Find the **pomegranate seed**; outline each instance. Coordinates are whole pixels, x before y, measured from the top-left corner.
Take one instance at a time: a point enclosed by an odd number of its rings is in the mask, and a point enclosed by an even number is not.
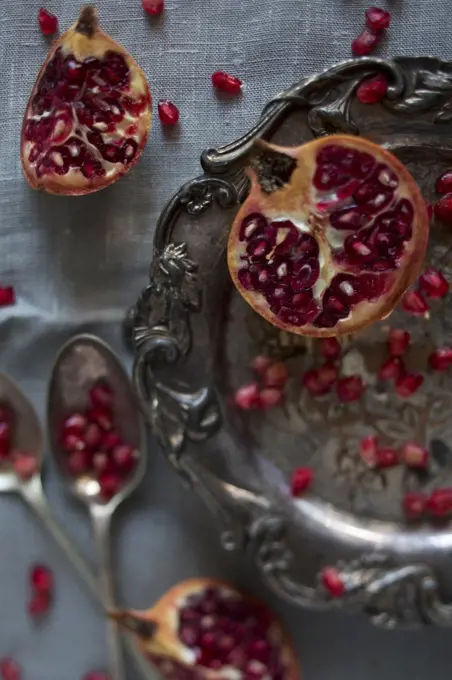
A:
[[[399,377],[396,381],[396,393],[401,397],[405,398],[410,396],[416,392],[420,388],[424,381],[424,377],[419,374],[406,374]]]
[[[164,0],[142,0],[142,6],[145,12],[152,16],[158,16],[162,14],[164,10]]]
[[[379,370],[378,377],[382,380],[397,380],[400,376],[405,374],[405,367],[403,361],[400,357],[390,357],[387,361],[383,363]]]
[[[70,454],[67,463],[68,470],[73,476],[78,477],[88,472],[91,466],[91,458],[89,454],[85,449],[80,451],[75,451]]]
[[[95,423],[89,423],[86,428],[83,440],[86,445],[87,446],[92,449],[96,449],[100,447],[103,441],[103,436],[104,434],[99,425]]]
[[[388,347],[389,353],[391,357],[399,357],[403,355],[408,347],[410,343],[410,333],[401,329],[391,329],[388,336]]]
[[[326,338],[322,341],[321,354],[325,359],[334,360],[338,359],[340,355],[341,351],[341,345],[339,341],[335,338]]]
[[[452,364],[452,348],[444,347],[445,348],[440,348],[431,353],[429,357],[429,364],[432,369],[438,371],[444,371],[448,369]]]
[[[99,475],[100,494],[103,499],[107,501],[111,499],[121,488],[122,484],[122,480],[120,476],[114,473],[107,472]]]
[[[108,452],[112,450],[123,443],[120,435],[116,431],[112,431],[107,433],[103,436],[102,449]]]
[[[401,455],[402,461],[407,467],[424,469],[428,467],[430,456],[429,451],[415,442],[407,442],[402,446]]]
[[[452,488],[444,488],[433,491],[428,498],[426,504],[426,508],[429,514],[438,518],[451,515],[452,513]]]
[[[362,460],[367,464],[371,466],[376,465],[377,461],[377,440],[376,436],[372,435],[368,435],[361,440],[360,445],[360,455]]]
[[[419,291],[414,290],[409,292],[404,295],[402,302],[402,308],[406,311],[414,315],[420,315],[424,316],[429,309],[429,305],[425,299]]]
[[[263,385],[266,387],[284,387],[288,379],[288,372],[286,366],[281,362],[272,362],[267,368],[264,372],[262,376]]]
[[[66,452],[81,451],[85,449],[86,445],[85,441],[81,437],[74,434],[67,434],[62,437],[62,445]]]
[[[426,508],[427,500],[426,495],[420,492],[410,492],[403,495],[402,506],[405,516],[409,519],[419,519],[424,513]]]
[[[42,592],[37,592],[28,603],[28,613],[33,617],[38,617],[42,616],[48,612],[50,607],[50,599],[49,594]]]
[[[87,410],[86,414],[89,421],[98,425],[101,429],[105,431],[110,431],[113,427],[112,411],[106,406],[96,405],[98,406],[93,406]]]
[[[363,104],[375,104],[381,102],[386,95],[388,88],[388,82],[386,78],[382,73],[377,76],[363,80],[358,87],[356,91],[357,99]]]
[[[337,382],[339,375],[339,371],[337,367],[333,364],[327,361],[324,365],[320,366],[317,372],[319,381],[323,384],[329,389]]]
[[[280,404],[284,402],[284,395],[283,391],[279,388],[265,388],[261,391],[259,395],[260,401],[260,406],[264,409],[271,408]]]
[[[179,111],[175,104],[168,100],[160,100],[158,103],[158,114],[160,120],[163,125],[172,126],[176,125],[179,121]]]
[[[16,300],[15,297],[15,292],[13,287],[0,287],[0,307],[10,306],[14,305]]]
[[[0,660],[0,676],[1,680],[21,680],[22,674],[20,666],[11,658],[4,658]]]
[[[68,435],[76,435],[80,438],[84,433],[86,427],[88,423],[87,419],[84,415],[75,413],[70,416],[63,422],[63,426],[62,430],[63,436]]]
[[[9,455],[11,447],[11,427],[9,423],[5,422],[0,422],[0,459],[6,459]]]
[[[435,216],[442,221],[450,224],[452,221],[452,193],[448,193],[435,204],[434,208],[434,212]]]
[[[46,565],[38,564],[33,566],[30,573],[30,582],[33,588],[38,592],[51,593],[53,589],[53,575],[50,569]]]
[[[118,467],[122,472],[129,472],[134,466],[138,458],[138,452],[131,445],[123,444],[116,447],[113,451],[112,456],[114,461]]]
[[[297,497],[310,488],[313,482],[314,477],[313,470],[308,467],[300,467],[295,470],[292,474],[291,483],[291,492],[293,497]]]
[[[259,391],[259,387],[256,382],[252,382],[242,386],[235,392],[234,398],[234,402],[236,406],[243,410],[248,410],[259,407],[260,403]]]
[[[211,78],[213,86],[220,91],[225,92],[232,94],[240,94],[242,86],[242,81],[238,78],[227,73],[223,71],[217,71],[212,74]]]
[[[380,8],[374,6],[370,6],[367,10],[365,14],[367,26],[373,31],[377,32],[388,28],[391,20],[391,16],[389,12]]]
[[[110,680],[110,676],[107,674],[103,672],[99,671],[94,671],[89,673],[84,676],[83,680]]]
[[[344,581],[341,577],[340,572],[336,568],[332,567],[325,567],[321,572],[320,576],[322,585],[328,592],[333,598],[339,598],[344,595],[346,590]]]
[[[399,456],[396,450],[389,447],[377,449],[376,454],[376,466],[379,468],[386,468],[393,467],[399,464]]]
[[[302,379],[302,383],[304,387],[306,387],[312,396],[318,396],[323,395],[330,391],[331,385],[325,383],[321,381],[318,370],[312,369],[305,373]]]
[[[429,221],[431,221],[433,216],[433,207],[431,203],[429,201],[425,200],[425,203],[428,217]]]
[[[19,478],[25,481],[33,477],[39,470],[39,464],[36,455],[27,452],[17,451],[18,450],[11,452],[11,459],[13,468]]]
[[[38,14],[38,19],[39,25],[41,30],[44,35],[50,35],[54,33],[58,30],[58,20],[56,16],[45,8],[40,8]]]
[[[440,194],[447,194],[452,192],[452,170],[448,170],[442,175],[437,179],[435,187],[436,192]]]
[[[366,27],[362,32],[357,38],[353,40],[352,45],[352,54],[355,56],[364,56],[370,54],[380,43],[382,38],[382,34],[377,34],[371,31]]]
[[[251,365],[252,370],[258,375],[263,375],[268,366],[274,362],[271,358],[264,356],[258,355],[252,360]]]
[[[113,391],[109,385],[105,382],[101,381],[92,386],[89,392],[89,397],[91,406],[112,407],[113,403]]]
[[[109,466],[110,461],[108,455],[104,452],[96,452],[92,457],[92,466],[94,470],[98,473],[102,473],[106,471]]]
[[[419,284],[424,293],[429,297],[434,298],[443,298],[449,291],[449,284],[442,273],[437,268],[430,267],[424,271],[422,275],[419,278]]]
[[[359,374],[354,376],[346,377],[340,379],[337,384],[337,392],[339,399],[343,402],[351,402],[360,399],[365,389],[365,386]]]

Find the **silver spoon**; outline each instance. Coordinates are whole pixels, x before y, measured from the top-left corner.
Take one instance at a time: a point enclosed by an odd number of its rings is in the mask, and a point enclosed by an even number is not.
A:
[[[77,335],[63,346],[56,360],[52,373],[48,397],[48,425],[51,448],[66,486],[89,509],[99,560],[99,584],[104,605],[108,610],[116,608],[115,593],[110,550],[110,530],[113,513],[124,500],[131,494],[142,480],[146,468],[145,448],[142,444],[143,426],[132,385],[119,359],[105,343],[93,335]],[[63,461],[68,457],[61,447],[59,435],[62,423],[68,415],[86,408],[88,392],[94,383],[104,380],[108,382],[113,391],[115,417],[124,440],[140,452],[137,464],[120,491],[108,501],[103,500],[97,478],[88,475],[76,479],[69,474]],[[125,678],[120,631],[116,622],[109,621],[108,626],[108,645],[112,680],[121,680]]]

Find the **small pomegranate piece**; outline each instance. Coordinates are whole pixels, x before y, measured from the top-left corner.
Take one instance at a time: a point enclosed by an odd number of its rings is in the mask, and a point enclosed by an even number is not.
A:
[[[396,381],[396,392],[400,397],[407,398],[413,394],[420,388],[424,381],[424,377],[420,374],[407,373],[400,376]]]
[[[223,71],[217,71],[212,74],[211,78],[213,86],[220,91],[236,95],[240,93],[242,88],[242,81],[238,78],[227,73]]]
[[[421,316],[425,316],[430,308],[427,302],[421,293],[417,290],[413,290],[408,292],[404,297],[402,303],[402,308],[413,315]]]
[[[228,267],[237,289],[254,310],[272,324],[288,332],[317,337],[338,339],[341,334],[354,332],[388,315],[397,305],[409,287],[416,279],[424,257],[428,238],[429,222],[424,200],[406,168],[386,151],[363,138],[334,135],[317,139],[297,148],[276,147],[260,141],[252,167],[248,171],[251,181],[251,192],[233,222],[228,243]],[[306,225],[301,231],[298,224]],[[327,261],[328,268],[320,264]]]
[[[390,357],[387,361],[383,363],[379,370],[378,377],[382,380],[398,380],[401,376],[405,374],[405,366],[402,359],[397,356],[393,357]]]
[[[107,471],[110,465],[110,459],[107,453],[100,451],[98,451],[93,454],[92,459],[92,466],[93,470],[99,474]]]
[[[322,340],[321,352],[323,357],[328,360],[334,361],[339,358],[341,351],[341,344],[336,338],[330,337]]]
[[[339,371],[335,365],[327,362],[318,369],[313,369],[305,373],[302,380],[303,384],[313,396],[318,396],[323,395],[329,392],[334,384],[337,382]]]
[[[11,454],[11,460],[13,468],[16,474],[21,480],[26,481],[32,478],[39,470],[39,464],[35,454],[17,450],[13,450]]]
[[[14,305],[16,300],[15,297],[15,292],[13,287],[9,286],[3,287],[5,286],[0,286],[0,307],[5,307]]]
[[[267,409],[279,405],[284,402],[284,394],[281,388],[265,388],[260,391],[259,397],[260,403],[260,407],[263,409]]]
[[[33,589],[40,593],[44,593],[51,594],[53,590],[53,575],[50,569],[46,565],[38,564],[33,566],[30,572],[30,583]]]
[[[45,8],[40,8],[38,12],[38,19],[39,25],[41,30],[44,35],[51,35],[58,30],[58,20],[56,16]]]
[[[428,297],[433,298],[443,298],[449,291],[449,284],[442,273],[437,269],[433,267],[430,267],[423,272],[419,278],[419,286]]]
[[[326,567],[321,571],[320,578],[321,582],[326,591],[334,598],[339,598],[343,597],[346,591],[345,583],[344,582],[339,571],[333,567]]]
[[[426,504],[426,510],[433,518],[440,518],[452,516],[452,488],[444,488],[433,491],[428,498]]]
[[[401,453],[401,459],[404,464],[409,467],[423,469],[428,468],[430,457],[429,451],[415,442],[407,442],[402,446]]]
[[[99,28],[97,15],[93,7],[84,7],[79,19],[53,46],[38,76],[25,112],[21,138],[21,158],[26,178],[32,187],[55,194],[80,195],[94,192],[112,184],[135,165],[146,143],[151,117],[151,97],[144,74],[135,61],[123,48]]]
[[[391,357],[400,357],[404,355],[410,343],[410,333],[401,329],[391,329],[388,335],[388,350]]]
[[[300,467],[295,470],[292,474],[291,483],[291,492],[293,497],[298,497],[306,491],[311,487],[314,479],[314,474],[312,469],[308,467]]]
[[[20,666],[11,658],[2,658],[0,661],[0,676],[1,680],[22,680],[22,672]]]
[[[142,0],[142,6],[145,12],[152,16],[158,16],[162,14],[164,10],[164,0]]]
[[[171,588],[151,610],[139,612],[122,611],[110,613],[111,617],[134,636],[144,656],[153,663],[165,678],[244,678],[248,679],[269,678],[273,680],[300,680],[299,668],[291,643],[277,618],[264,604],[233,588],[230,584],[210,579],[190,579]]]
[[[158,114],[160,120],[163,125],[172,126],[176,125],[179,121],[180,114],[178,109],[175,104],[168,100],[162,100],[158,102]]]
[[[386,77],[382,74],[363,80],[359,85],[356,91],[357,99],[363,104],[373,104],[381,102],[386,95],[388,88],[388,83]]]
[[[111,387],[104,381],[99,381],[93,385],[89,391],[89,398],[90,402],[93,407],[98,407],[96,406],[111,408],[113,404],[114,395]]]
[[[376,467],[381,468],[389,468],[398,465],[400,461],[399,456],[396,450],[387,446],[386,448],[378,448],[376,454]]]
[[[435,187],[436,192],[440,194],[445,194],[452,193],[452,170],[448,170],[442,175],[437,179]]]
[[[389,12],[380,8],[372,6],[367,9],[365,14],[367,26],[373,31],[376,32],[384,30],[388,28],[391,20],[391,16]]]
[[[434,212],[435,216],[443,222],[447,224],[452,224],[452,193],[448,193],[439,200],[434,206]]]
[[[342,378],[338,381],[336,389],[339,399],[343,402],[350,402],[359,400],[364,393],[365,387],[361,377],[358,375]]]
[[[352,54],[355,56],[365,56],[371,54],[381,42],[383,36],[382,33],[376,33],[366,28],[365,28],[359,36],[352,41]]]
[[[361,440],[360,445],[360,456],[363,461],[368,465],[372,467],[377,464],[377,440],[376,436],[372,435],[368,435]]]
[[[281,362],[272,362],[263,372],[262,377],[262,381],[265,387],[284,387],[288,379],[288,372],[286,366]]]
[[[429,364],[432,369],[436,371],[446,371],[452,364],[452,348],[446,347],[442,348],[439,348],[429,355]]]
[[[260,406],[259,386],[256,381],[242,386],[235,392],[234,398],[234,402],[236,406],[243,410],[248,410],[256,408]]]
[[[402,503],[402,507],[405,515],[408,519],[412,520],[416,520],[422,517],[425,511],[427,502],[427,496],[420,492],[408,492],[403,496]]]

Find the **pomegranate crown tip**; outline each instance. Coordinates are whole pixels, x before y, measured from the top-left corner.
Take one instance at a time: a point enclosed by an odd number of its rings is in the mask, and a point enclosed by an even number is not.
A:
[[[77,32],[82,34],[89,38],[93,36],[98,26],[98,14],[96,8],[89,5],[84,7],[81,11],[80,16],[77,22],[75,29]]]

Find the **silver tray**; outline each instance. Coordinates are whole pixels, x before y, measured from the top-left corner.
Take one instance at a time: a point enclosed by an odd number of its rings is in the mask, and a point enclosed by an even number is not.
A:
[[[157,227],[149,283],[126,318],[126,334],[135,354],[134,379],[144,412],[162,448],[176,470],[206,502],[218,520],[224,548],[250,552],[258,571],[275,592],[292,603],[321,610],[333,608],[366,613],[375,624],[387,627],[427,624],[452,626],[452,525],[407,524],[399,508],[404,491],[452,485],[452,377],[427,375],[421,391],[408,400],[399,399],[376,382],[375,373],[383,358],[387,326],[382,322],[349,341],[345,363],[364,374],[371,387],[359,403],[339,406],[332,397],[310,400],[301,390],[299,376],[313,361],[313,344],[275,329],[255,314],[237,294],[228,275],[225,255],[228,231],[239,204],[247,196],[248,182],[243,171],[258,136],[292,146],[316,136],[339,131],[363,135],[392,150],[417,178],[426,199],[433,199],[435,178],[452,164],[452,64],[427,58],[369,59],[350,60],[294,85],[267,104],[258,123],[244,137],[219,149],[208,149],[200,157],[204,174],[181,187],[162,212]],[[285,406],[264,413],[240,413],[230,404],[232,391],[251,378],[250,359],[260,352],[284,359],[292,375]],[[368,469],[358,456],[358,442],[371,428],[393,445],[414,438],[430,448],[433,460],[429,474],[419,475],[400,468],[378,472]],[[404,325],[412,333],[413,347],[408,360],[413,369],[423,369],[432,346],[452,343],[452,315],[444,304],[433,309],[429,323],[395,311],[390,325]],[[392,83],[384,105],[362,106],[353,95],[362,78],[383,71]],[[452,267],[448,253],[452,245],[452,232],[434,224],[428,256],[452,279]],[[308,464],[316,469],[315,491],[296,501],[289,490],[292,469]],[[346,585],[345,596],[333,600],[320,584],[319,573],[325,565],[336,565]]]

